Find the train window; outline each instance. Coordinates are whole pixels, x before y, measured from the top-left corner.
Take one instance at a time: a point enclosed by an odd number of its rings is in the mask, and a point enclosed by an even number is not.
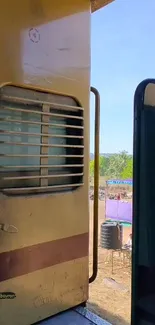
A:
[[[80,186],[83,184],[83,159],[84,155],[83,134],[83,110],[73,98],[66,96],[40,92],[29,89],[11,86],[6,86],[1,88],[0,93],[0,189],[2,193],[9,195],[31,194],[52,192],[71,190]]]

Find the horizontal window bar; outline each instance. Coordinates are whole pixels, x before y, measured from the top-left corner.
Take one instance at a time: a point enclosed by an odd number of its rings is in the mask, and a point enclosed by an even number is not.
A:
[[[77,173],[71,174],[67,173],[69,174],[58,174],[50,175],[46,175],[36,176],[38,175],[30,176],[21,176],[13,177],[15,176],[11,177],[2,177],[1,179],[5,181],[12,180],[24,180],[37,179],[41,179],[48,178],[46,179],[53,178],[68,177],[83,176],[83,173]]]
[[[14,108],[7,106],[3,106],[5,105],[1,106],[0,105],[0,110],[2,107],[2,109],[11,111],[16,112],[21,112],[29,114],[31,113],[40,115],[44,115],[53,117],[64,118],[69,118],[83,120],[83,117],[79,116],[74,116],[66,114],[50,113],[45,112],[36,110],[28,109],[30,108],[26,109]]]
[[[6,188],[0,191],[3,193],[7,193],[11,192],[15,194],[16,193],[18,194],[22,192],[33,193],[35,194],[37,192],[41,192],[45,190],[56,189],[70,188],[84,185],[83,181],[82,183],[71,184],[55,185],[51,186],[35,187],[13,188]]]
[[[40,122],[28,120],[22,120],[7,118],[0,118],[0,122],[10,122],[14,124],[17,123],[21,124],[25,124],[40,125],[38,126],[42,125],[49,126],[53,127],[52,126],[56,128],[69,128],[82,129],[85,127],[81,126],[71,125],[65,124],[61,124],[55,123],[57,124],[50,123]]]
[[[69,145],[63,144],[65,145],[61,144],[52,144],[36,143],[30,143],[18,142],[4,141],[0,141],[0,144],[10,145],[15,146],[13,145],[21,146],[25,146],[29,147],[30,146],[40,146],[38,147],[42,146],[52,148],[84,148],[84,146],[82,145]]]
[[[77,110],[84,110],[84,108],[82,107],[72,105],[60,104],[46,101],[36,100],[28,98],[10,96],[8,95],[2,94],[1,99],[2,100],[8,100],[20,103],[31,104],[48,105],[52,108],[58,109]]]
[[[19,165],[13,166],[9,165],[3,166],[1,164],[0,169],[24,169],[22,168],[26,169],[28,168],[32,169],[30,168],[34,169],[35,167],[35,169],[39,168],[37,169],[44,168],[50,168],[48,169],[53,168],[71,168],[76,167],[74,168],[80,167],[84,167],[84,164],[68,164],[64,165],[23,165],[17,166]]]
[[[0,157],[3,157],[1,158],[6,157],[36,157],[47,158],[45,157],[54,158],[68,158],[66,157],[73,158],[82,158],[85,156],[83,155],[46,155],[48,154],[42,155],[44,154],[40,155],[36,155],[32,154],[34,155],[24,154],[0,154]]]
[[[16,135],[24,135],[37,137],[40,136],[45,136],[51,138],[68,138],[83,139],[84,137],[85,136],[69,135],[60,135],[56,134],[58,135],[47,133],[49,134],[39,133],[24,132],[20,131],[11,131],[5,130],[7,131],[0,129],[0,133],[2,133],[4,135],[11,135],[9,134]]]

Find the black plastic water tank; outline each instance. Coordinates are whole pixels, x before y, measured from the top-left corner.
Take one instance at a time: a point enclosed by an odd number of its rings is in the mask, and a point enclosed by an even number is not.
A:
[[[101,236],[100,241],[101,247],[105,249],[114,250],[121,249],[122,245],[123,237],[123,227],[120,223],[114,222],[105,222],[101,224]]]

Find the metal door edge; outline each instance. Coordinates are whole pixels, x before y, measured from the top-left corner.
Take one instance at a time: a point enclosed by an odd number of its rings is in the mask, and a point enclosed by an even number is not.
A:
[[[112,325],[112,324],[98,316],[89,310],[87,309],[89,308],[84,307],[80,307],[82,306],[75,308],[74,310],[79,313],[79,314],[83,316],[89,320],[95,325]]]

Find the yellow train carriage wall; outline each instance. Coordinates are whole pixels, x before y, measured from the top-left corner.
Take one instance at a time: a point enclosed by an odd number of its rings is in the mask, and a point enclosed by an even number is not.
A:
[[[89,280],[88,265],[88,240],[89,218],[88,185],[89,137],[89,105],[90,83],[90,23],[91,5],[88,0],[67,1],[35,0],[1,1],[0,20],[0,325],[29,325],[59,312],[86,301],[88,297],[88,284]]]

